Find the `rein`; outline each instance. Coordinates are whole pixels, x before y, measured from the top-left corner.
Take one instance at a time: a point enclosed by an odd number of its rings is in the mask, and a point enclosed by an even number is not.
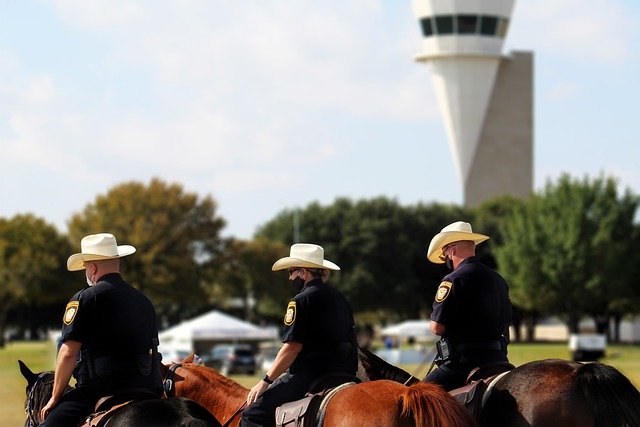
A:
[[[30,390],[28,395],[26,412],[27,416],[27,421],[25,427],[34,427],[40,425],[39,418],[39,414],[35,413],[36,398],[37,388],[41,382],[41,387],[48,385],[54,382],[54,378],[46,382],[44,381],[44,377],[50,374],[50,372],[43,372],[38,375],[36,380]]]
[[[236,416],[242,413],[246,406],[246,400],[236,411],[222,427],[228,427]]]

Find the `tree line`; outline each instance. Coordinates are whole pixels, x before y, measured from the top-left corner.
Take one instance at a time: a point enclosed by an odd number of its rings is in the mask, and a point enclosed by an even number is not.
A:
[[[624,316],[638,313],[640,288],[634,281],[640,274],[640,227],[635,220],[640,198],[629,190],[621,191],[614,177],[574,179],[566,174],[524,200],[507,197],[496,198],[472,209],[438,202],[405,206],[387,197],[358,200],[339,198],[327,206],[314,202],[300,209],[285,209],[260,227],[251,240],[221,237],[226,222],[218,213],[214,198],[185,191],[182,185],[153,178],[149,183],[127,182],[115,186],[68,219],[68,230],[64,235],[45,220],[28,213],[0,219],[0,344],[9,328],[20,337],[60,326],[61,315],[68,298],[84,285],[84,278],[66,271],[66,258],[78,250],[82,236],[105,231],[113,233],[120,243],[136,245],[136,255],[122,259],[125,278],[148,295],[155,305],[163,328],[215,307],[255,322],[280,324],[286,302],[294,290],[286,284],[286,273],[271,273],[272,262],[286,254],[294,238],[323,245],[327,257],[340,265],[342,271],[331,274],[331,283],[349,298],[359,324],[379,324],[410,318],[428,318],[436,289],[446,272],[443,266],[428,263],[425,253],[430,239],[449,223],[463,219],[491,239],[477,248],[478,257],[503,275],[509,283],[511,298],[516,308],[515,324],[526,324],[526,340],[531,339],[537,320],[553,314],[563,319],[573,333],[584,316],[593,318],[600,332],[607,332],[610,320],[618,324]],[[617,340],[617,331],[609,339]]]

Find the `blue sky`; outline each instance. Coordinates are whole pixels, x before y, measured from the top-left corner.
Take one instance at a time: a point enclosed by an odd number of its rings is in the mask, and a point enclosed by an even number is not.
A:
[[[356,199],[385,195],[407,205],[422,202],[462,203],[461,183],[456,173],[427,67],[412,60],[420,50],[420,31],[409,0],[269,0],[233,2],[213,0],[94,0],[0,0],[0,217],[32,211],[64,231],[70,216],[118,183],[132,180],[147,182],[154,176],[183,184],[186,191],[213,196],[228,224],[224,234],[248,239],[258,227],[283,209],[303,206],[314,200],[329,205],[339,195]],[[623,0],[517,0],[504,50],[533,50],[535,55],[535,120],[534,176],[536,190],[565,171],[575,177],[617,176],[621,186],[640,194],[640,146],[638,139],[640,80],[640,1]]]

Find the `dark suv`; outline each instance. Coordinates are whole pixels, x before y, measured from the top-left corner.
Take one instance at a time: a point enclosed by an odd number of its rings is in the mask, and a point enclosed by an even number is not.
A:
[[[217,345],[212,348],[210,354],[205,360],[205,365],[214,368],[221,374],[225,376],[233,374],[245,374],[254,375],[256,371],[256,359],[255,354],[251,346],[247,345],[242,345],[235,344],[231,345]]]

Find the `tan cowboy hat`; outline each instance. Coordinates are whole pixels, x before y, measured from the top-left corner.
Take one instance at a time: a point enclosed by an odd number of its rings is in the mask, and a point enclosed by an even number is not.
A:
[[[88,235],[81,240],[81,253],[77,253],[70,256],[67,261],[67,267],[69,271],[76,271],[84,269],[84,262],[118,258],[133,254],[137,249],[130,245],[122,245],[118,246],[115,238],[112,234],[106,233],[98,233],[100,234]]]
[[[473,232],[470,224],[462,221],[458,221],[443,228],[440,233],[433,237],[429,245],[427,256],[428,260],[437,264],[441,264],[445,262],[441,258],[443,252],[442,249],[449,244],[460,241],[471,241],[478,244],[489,239],[489,237],[485,235]]]
[[[333,270],[340,270],[340,267],[330,261],[324,259],[324,249],[319,245],[304,243],[299,243],[291,246],[290,251],[290,256],[279,259],[272,265],[272,271],[277,271],[295,267],[312,268],[317,268]]]

